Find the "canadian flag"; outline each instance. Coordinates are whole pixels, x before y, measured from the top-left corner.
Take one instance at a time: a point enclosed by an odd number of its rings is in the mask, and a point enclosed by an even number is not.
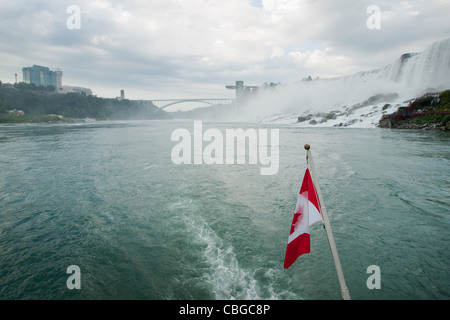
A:
[[[299,194],[293,218],[285,257],[284,266],[285,270],[290,267],[300,255],[310,252],[310,227],[315,223],[323,220],[320,203],[315,186],[311,177],[309,169],[306,170]]]

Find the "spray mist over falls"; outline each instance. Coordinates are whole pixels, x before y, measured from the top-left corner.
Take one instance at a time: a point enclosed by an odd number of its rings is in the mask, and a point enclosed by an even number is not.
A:
[[[336,78],[305,81],[281,85],[273,89],[262,91],[249,99],[242,108],[239,121],[250,121],[296,123],[299,116],[309,117],[307,124],[327,126],[347,125],[365,127],[373,127],[377,124],[382,112],[394,112],[399,105],[403,105],[406,101],[422,95],[427,92],[450,89],[450,38],[435,43],[421,53],[410,53],[404,54],[387,66],[375,70],[359,72],[355,74]],[[386,104],[392,106],[391,110],[381,109]],[[328,113],[328,118],[318,118]]]

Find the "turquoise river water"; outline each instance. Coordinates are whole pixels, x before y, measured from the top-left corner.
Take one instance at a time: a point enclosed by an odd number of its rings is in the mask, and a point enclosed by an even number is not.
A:
[[[306,166],[304,144],[310,144],[323,196],[330,219],[348,288],[353,299],[450,299],[450,169],[450,134],[438,131],[398,131],[382,129],[321,128],[299,128],[294,126],[233,123],[203,123],[204,129],[213,128],[225,133],[228,128],[279,129],[279,171],[273,175],[260,175],[260,165],[173,164],[170,151],[178,143],[171,140],[171,135],[178,127],[193,131],[193,121],[131,121],[70,124],[20,124],[0,126],[0,299],[236,299],[240,300],[267,299],[340,299],[339,283],[323,227],[317,223],[311,229],[311,253],[301,256],[288,271],[283,269],[284,255],[297,196]],[[80,267],[81,289],[69,290],[67,268],[72,265]],[[372,290],[367,286],[368,266],[379,266],[381,288]]]

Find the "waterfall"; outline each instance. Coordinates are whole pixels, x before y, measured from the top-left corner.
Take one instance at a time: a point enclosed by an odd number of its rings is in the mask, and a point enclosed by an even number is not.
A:
[[[362,82],[369,83],[385,83],[399,91],[401,95],[403,91],[407,94],[413,95],[412,98],[421,95],[427,91],[434,90],[442,90],[450,88],[450,38],[436,42],[421,53],[406,53],[402,55],[392,63],[381,68],[369,71],[364,71],[348,76],[340,78],[345,82],[348,89],[356,89]],[[386,92],[378,92],[381,94]],[[407,99],[412,97],[404,97]]]
[[[418,53],[405,53],[390,64],[380,68],[368,71],[363,71],[350,75],[328,79],[321,79],[284,84],[275,90],[263,90],[249,100],[243,107],[240,120],[256,121],[269,117],[276,118],[301,115],[310,112],[328,112],[361,103],[376,95],[383,95],[391,97],[393,93],[398,97],[397,102],[402,102],[409,99],[417,97],[429,91],[440,91],[450,88],[450,38],[436,42],[422,52]]]
[[[435,43],[420,54],[418,54],[405,61],[401,68],[400,81],[407,86],[411,86],[423,91],[429,88],[444,89],[448,89],[450,86],[450,38],[445,40]]]

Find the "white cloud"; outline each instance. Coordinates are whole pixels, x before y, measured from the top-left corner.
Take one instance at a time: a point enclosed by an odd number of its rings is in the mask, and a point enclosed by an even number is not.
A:
[[[450,8],[448,2],[440,0],[423,1],[353,0],[327,1],[293,0],[155,0],[151,1],[81,0],[76,3],[81,9],[81,30],[66,29],[67,8],[73,1],[48,0],[39,3],[22,0],[0,3],[0,80],[12,82],[15,71],[21,80],[21,67],[39,63],[52,68],[60,67],[64,71],[63,82],[89,86],[100,96],[117,96],[120,89],[126,89],[130,98],[161,98],[165,95],[214,96],[232,96],[224,87],[238,79],[253,84],[299,80],[309,75],[325,76],[342,74],[378,67],[390,62],[404,52],[422,50],[434,41],[450,36],[450,25],[445,16]],[[375,31],[366,28],[366,7],[372,4],[380,6],[382,13],[382,29]]]

